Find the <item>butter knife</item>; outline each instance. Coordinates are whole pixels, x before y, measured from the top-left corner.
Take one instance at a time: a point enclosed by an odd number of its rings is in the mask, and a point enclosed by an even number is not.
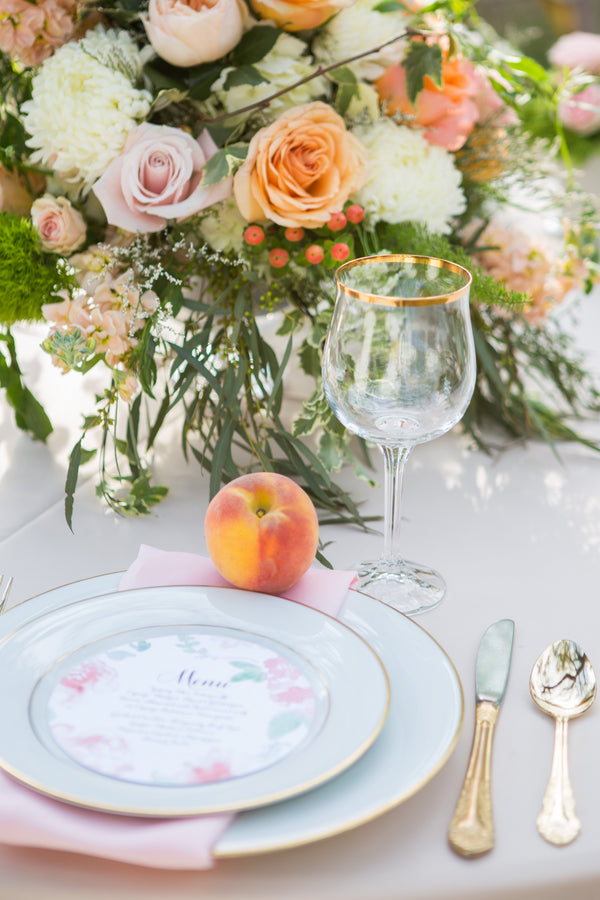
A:
[[[464,856],[477,856],[490,850],[494,843],[494,831],[491,794],[491,761],[492,741],[500,704],[504,695],[510,667],[514,634],[514,620],[502,619],[489,626],[481,640],[476,661],[476,699],[474,736],[468,765],[463,785],[448,832],[448,840],[453,850]]]

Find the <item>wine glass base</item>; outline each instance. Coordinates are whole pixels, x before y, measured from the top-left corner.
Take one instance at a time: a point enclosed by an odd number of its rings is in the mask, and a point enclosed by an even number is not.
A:
[[[425,566],[404,560],[383,560],[364,562],[359,567],[357,589],[383,602],[406,615],[416,615],[436,607],[444,597],[446,588],[443,578],[435,571]]]

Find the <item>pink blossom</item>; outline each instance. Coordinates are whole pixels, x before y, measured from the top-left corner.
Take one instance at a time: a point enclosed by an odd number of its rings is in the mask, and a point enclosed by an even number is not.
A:
[[[61,679],[61,685],[77,693],[81,693],[90,685],[94,686],[102,682],[109,683],[113,682],[116,676],[116,671],[101,660],[97,659],[93,659],[83,663],[77,668]]]
[[[196,767],[192,768],[192,778],[195,783],[207,783],[225,779],[230,777],[231,771],[227,763],[223,762],[214,762],[211,766],[206,768]]]
[[[495,126],[502,126],[516,124],[518,117],[514,111],[509,107],[505,103],[494,88],[492,83],[483,69],[475,67],[474,76],[476,88],[472,98],[478,113],[478,123],[492,122]]]
[[[600,131],[600,83],[591,83],[565,101],[559,104],[558,112],[561,122],[568,128],[579,135],[588,136]]]
[[[304,688],[297,686],[291,686],[286,690],[276,694],[274,698],[276,702],[288,704],[299,704],[309,700],[314,700],[314,695],[311,688]]]
[[[75,29],[75,12],[77,4],[74,0],[40,0],[33,2],[26,0],[0,0],[0,50],[17,60],[26,67],[37,67],[56,49],[72,37]]]
[[[564,65],[570,69],[579,68],[591,74],[600,74],[600,34],[579,31],[575,31],[560,37],[550,50],[548,56],[551,63],[561,69]]]
[[[78,326],[85,335],[90,334],[94,327],[88,304],[88,298],[83,295],[72,299],[67,296],[61,301],[42,305],[42,312],[46,320],[65,329]]]
[[[476,259],[483,269],[498,281],[504,282],[509,289],[528,295],[531,300],[522,313],[529,321],[538,322],[543,319],[551,308],[562,300],[568,291],[579,286],[584,273],[571,271],[568,259],[563,259],[558,250],[548,239],[538,236],[539,226],[528,221],[510,218],[491,222],[480,237],[481,243],[490,248],[476,254]]]
[[[164,228],[170,220],[181,221],[230,196],[232,189],[231,176],[209,187],[200,186],[205,165],[218,149],[206,130],[196,140],[183,129],[144,123],[130,133],[123,152],[112,162],[93,188],[103,207],[109,223],[130,232],[156,232]]]

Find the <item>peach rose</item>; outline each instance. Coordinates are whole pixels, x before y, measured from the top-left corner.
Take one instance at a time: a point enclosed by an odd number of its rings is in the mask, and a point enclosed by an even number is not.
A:
[[[454,152],[463,146],[479,117],[479,111],[472,99],[478,91],[475,71],[471,63],[462,57],[456,56],[449,60],[444,60],[442,64],[442,83],[440,87],[428,76],[424,76],[424,86],[413,105],[408,98],[406,72],[400,63],[390,66],[376,82],[376,87],[388,115],[400,114],[410,119],[410,123],[424,127],[424,135],[429,142]]]
[[[130,232],[155,232],[165,228],[169,219],[180,221],[230,196],[232,187],[230,177],[208,187],[200,185],[205,164],[218,149],[208,132],[204,132],[196,139],[181,129],[144,123],[130,133],[122,153],[110,163],[105,172],[93,186],[93,190],[103,207],[109,223]]]
[[[234,177],[234,195],[241,214],[249,221],[272,221],[287,227],[301,226],[318,227],[326,223],[332,213],[341,210],[349,196],[365,182],[367,171],[367,152],[361,143],[346,130],[344,120],[326,104],[318,101],[286,111],[273,123],[257,132],[250,142],[247,158]]]
[[[143,19],[148,38],[157,54],[166,61],[178,67],[189,67],[221,58],[237,45],[242,35],[248,12],[244,0],[150,0],[147,19]]]
[[[32,204],[32,198],[23,178],[15,171],[10,171],[0,164],[0,212],[8,212],[22,216],[28,215]]]
[[[73,208],[69,200],[63,197],[55,198],[49,195],[45,195],[34,202],[31,208],[31,216],[33,225],[40,235],[42,246],[47,251],[63,254],[69,254],[81,246],[85,239],[86,233],[86,226],[83,218],[79,212]]]
[[[341,9],[352,6],[357,0],[250,0],[253,11],[262,18],[272,20],[277,25],[290,32],[313,29],[318,27],[329,19]]]

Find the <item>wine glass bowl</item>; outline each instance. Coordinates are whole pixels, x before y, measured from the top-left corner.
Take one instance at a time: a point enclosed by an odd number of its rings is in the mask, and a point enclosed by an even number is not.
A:
[[[382,559],[364,564],[359,568],[359,587],[405,612],[416,613],[438,604],[445,591],[443,579],[434,571],[402,559],[398,551],[399,511],[402,478],[406,459],[414,446],[444,434],[460,421],[468,406],[474,389],[476,368],[469,309],[470,273],[457,264],[428,257],[400,254],[391,254],[363,258],[346,263],[336,271],[336,300],[323,355],[322,371],[325,395],[336,417],[347,429],[381,448],[385,463],[385,538]]]

